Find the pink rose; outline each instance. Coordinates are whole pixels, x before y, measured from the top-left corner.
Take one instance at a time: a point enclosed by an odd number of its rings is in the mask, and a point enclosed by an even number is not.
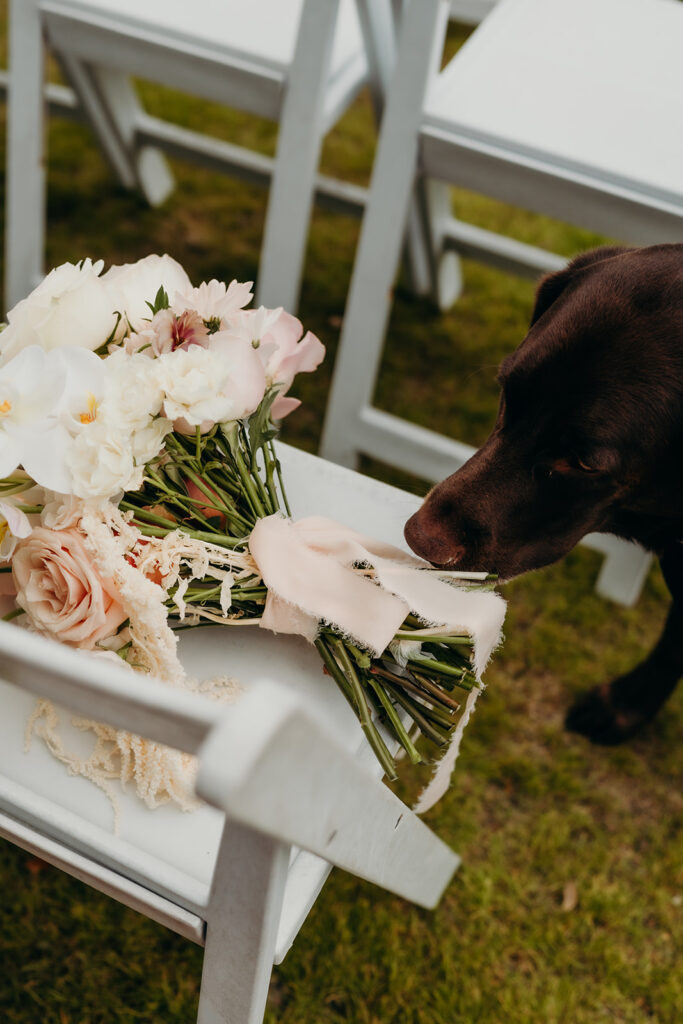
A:
[[[13,575],[17,591],[16,600],[39,630],[50,634],[63,643],[91,650],[101,640],[112,635],[127,617],[114,583],[100,575],[85,547],[82,535],[75,529],[56,531],[40,527],[34,530],[30,536],[18,544],[12,560]]]

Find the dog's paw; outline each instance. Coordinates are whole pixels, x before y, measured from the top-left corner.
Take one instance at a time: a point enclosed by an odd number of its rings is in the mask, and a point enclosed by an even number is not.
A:
[[[610,746],[618,745],[638,733],[652,716],[639,711],[620,709],[614,705],[609,683],[592,690],[581,696],[569,710],[565,719],[565,729],[582,735],[595,744]]]

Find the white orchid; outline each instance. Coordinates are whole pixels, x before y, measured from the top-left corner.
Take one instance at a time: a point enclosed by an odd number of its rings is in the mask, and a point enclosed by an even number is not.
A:
[[[103,386],[102,363],[94,353],[78,348],[67,348],[46,352],[38,346],[31,346],[0,368],[0,477],[8,476],[21,466],[34,481],[41,486],[60,493],[68,493],[72,483],[66,460],[73,436],[82,425],[96,419],[98,402]]]
[[[10,500],[0,500],[0,561],[6,561],[11,558],[19,540],[29,536],[32,530],[31,524],[26,514],[22,511]]]

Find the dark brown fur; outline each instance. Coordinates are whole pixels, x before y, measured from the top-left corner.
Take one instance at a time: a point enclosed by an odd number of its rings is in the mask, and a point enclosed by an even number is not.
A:
[[[506,579],[560,559],[588,532],[607,532],[639,542],[657,554],[674,601],[663,635],[649,658],[626,676],[585,696],[568,714],[567,725],[596,742],[617,743],[636,731],[657,712],[683,673],[683,273],[683,245],[663,245],[640,249],[603,248],[579,256],[564,270],[545,278],[539,287],[528,336],[500,368],[501,400],[495,428],[483,446],[459,471],[432,490],[405,528],[406,538],[415,552],[436,564],[492,571]]]

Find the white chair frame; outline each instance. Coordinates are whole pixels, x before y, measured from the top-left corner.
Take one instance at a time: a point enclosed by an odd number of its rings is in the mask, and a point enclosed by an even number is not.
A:
[[[620,230],[637,243],[676,240],[683,236],[683,194],[678,205],[646,190],[628,189],[623,182],[612,182],[519,153],[496,149],[495,142],[431,127],[423,115],[428,92],[438,72],[449,11],[448,0],[409,1],[402,19],[396,63],[387,96],[380,138],[346,309],[321,446],[324,457],[354,467],[361,452],[435,482],[451,474],[473,454],[473,447],[374,408],[372,402],[391,305],[391,293],[402,240],[405,211],[417,183],[427,211],[423,222],[431,226],[431,247],[437,261],[447,256],[444,305],[457,293],[457,270],[452,261],[455,252],[533,278],[542,270],[559,269],[565,261],[540,250],[457,221],[444,206],[444,181],[498,194],[491,181],[505,174],[504,199],[559,215],[573,209],[600,230]],[[586,544],[607,555],[597,583],[598,592],[628,606],[637,600],[652,558],[637,546],[606,534],[586,537]],[[510,0],[503,0],[485,20],[482,31],[506,13]]]
[[[95,826],[78,801],[78,815],[51,800],[35,778],[25,779],[19,764],[19,781],[0,771],[0,835],[200,945],[205,949],[198,1018],[199,1024],[258,1024],[262,1020],[272,965],[282,961],[334,864],[425,907],[435,906],[460,861],[379,779],[378,766],[356,722],[352,746],[339,740],[341,719],[352,714],[329,682],[332,711],[324,711],[325,694],[314,703],[278,680],[278,671],[263,669],[232,705],[223,705],[130,672],[106,660],[91,658],[8,624],[0,623],[2,727],[23,730],[21,716],[8,727],[13,693],[24,691],[53,700],[71,711],[134,732],[199,756],[197,792],[226,816],[209,889],[190,883],[180,871],[166,867],[134,844]],[[410,496],[281,446],[291,476],[321,498],[321,511],[337,506],[356,489],[355,511],[346,509],[346,519],[375,514],[381,519],[392,509],[397,524],[416,503]],[[60,796],[75,781],[53,760],[45,770],[58,775]],[[194,836],[192,814],[178,813],[179,828]],[[266,638],[251,635],[251,657],[256,658]],[[146,812],[144,827],[154,829],[154,811]],[[316,688],[328,685],[323,675],[310,681]],[[210,630],[202,646],[213,644],[217,630]]]
[[[340,0],[304,0],[293,58],[288,69],[270,66],[268,62],[220,51],[199,53],[195,43],[171,37],[152,38],[144,26],[62,0],[12,0],[10,7],[9,74],[0,76],[0,90],[8,92],[7,197],[5,308],[10,308],[37,284],[43,273],[45,189],[45,101],[52,113],[87,119],[110,165],[125,187],[141,189],[152,205],[162,202],[174,186],[163,152],[270,187],[257,286],[258,303],[296,311],[313,198],[333,209],[361,217],[367,190],[316,173],[323,138],[367,81],[379,117],[385,78],[393,61],[394,27],[389,0],[356,0],[364,47],[331,78],[330,63]],[[127,75],[136,73],[280,122],[275,159],[150,116],[141,107]],[[414,289],[422,294],[433,288],[422,233],[413,221],[407,265]],[[58,57],[69,86],[44,85],[45,39]]]

